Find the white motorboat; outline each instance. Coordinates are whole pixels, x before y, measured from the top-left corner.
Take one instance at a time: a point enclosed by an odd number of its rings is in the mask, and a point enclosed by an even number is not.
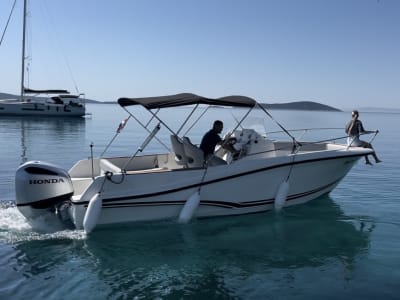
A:
[[[78,161],[68,172],[47,162],[31,161],[20,166],[16,173],[16,205],[28,221],[49,213],[66,222],[71,221],[75,228],[89,232],[99,225],[141,221],[172,219],[185,223],[194,218],[247,214],[261,212],[304,203],[332,191],[345,176],[359,158],[371,154],[373,150],[339,144],[335,138],[319,142],[299,141],[273,118],[263,106],[251,98],[240,96],[231,96],[215,99],[211,99],[191,94],[179,94],[171,96],[144,98],[121,98],[118,102],[129,113],[129,117],[134,119],[145,128],[149,135],[133,155],[124,157],[92,157]],[[183,128],[189,126],[188,121],[194,118],[194,112],[202,111],[201,118],[211,106],[238,108],[234,111],[243,113],[243,117],[225,136],[236,140],[235,148],[241,153],[235,159],[223,148],[216,149],[214,155],[219,158],[220,165],[205,161],[202,150],[191,143],[189,138],[181,134]],[[289,136],[288,140],[272,140],[266,135],[251,128],[243,128],[244,121],[252,111],[266,113]],[[191,110],[179,129],[175,131],[160,116],[163,110],[187,105]],[[162,142],[157,135],[160,129],[168,130],[172,150],[154,154],[146,154],[145,149],[150,140],[156,139]],[[145,126],[132,112],[139,105],[149,112],[150,119]],[[117,131],[116,136],[126,124],[126,119]],[[197,118],[190,128],[198,122]]]
[[[81,117],[86,115],[85,100],[79,96],[84,94],[72,95],[66,90],[35,90],[29,89],[24,87],[25,67],[25,44],[27,8],[27,0],[24,0],[23,17],[23,36],[22,40],[21,75],[21,85],[20,96],[13,99],[8,99],[0,100],[0,115],[13,116],[28,116],[51,117]],[[46,95],[46,97],[39,97],[39,95]],[[48,96],[51,94],[55,96]]]

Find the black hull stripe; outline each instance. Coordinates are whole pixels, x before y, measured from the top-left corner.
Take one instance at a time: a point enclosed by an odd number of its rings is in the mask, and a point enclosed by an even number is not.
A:
[[[261,206],[275,203],[273,198],[271,199],[259,200],[247,202],[238,202],[240,203],[223,201],[205,200],[201,200],[199,204],[203,206],[207,206],[222,207],[232,209],[245,208]],[[159,201],[145,202],[111,203],[103,203],[103,209],[112,208],[116,208],[146,206],[155,206],[178,205],[183,205],[187,200],[177,200],[175,201]],[[302,197],[309,196],[318,193],[335,185],[340,181],[343,177],[339,179],[322,187],[308,191],[288,196],[286,201],[291,201],[296,200]],[[89,203],[85,203],[86,208]]]
[[[62,195],[33,202],[16,204],[17,207],[30,206],[36,209],[45,209],[54,207],[54,205],[60,203],[64,201],[68,201],[72,197],[73,193],[67,193],[69,194]]]
[[[241,173],[208,181],[204,181],[203,183],[199,183],[177,188],[159,192],[146,194],[126,196],[122,197],[108,198],[103,198],[103,203],[119,201],[136,199],[141,198],[149,198],[162,195],[173,193],[185,190],[207,185],[240,177],[252,174],[263,172],[265,171],[292,165],[296,165],[308,163],[313,162],[329,160],[334,160],[348,158],[361,157],[365,155],[346,155],[348,156],[335,157],[320,159],[314,159],[305,161],[291,162],[286,163],[268,167],[262,168]],[[82,202],[72,203],[76,205],[81,205],[88,204],[88,201]],[[128,175],[126,176],[136,176],[134,175]]]
[[[205,200],[201,200],[202,205],[216,206],[228,208],[239,208],[259,206],[273,203],[275,199],[265,199],[263,200],[259,200],[247,202],[240,202],[238,203],[222,201]],[[130,207],[139,206],[148,206],[171,205],[183,205],[187,200],[166,201],[138,202],[113,203],[115,201],[108,201],[108,204],[104,199],[102,208]],[[51,207],[55,204],[65,201],[69,200],[73,193],[65,195],[44,199],[35,202],[15,204],[19,207],[27,206],[31,206],[38,209],[42,209],[46,208]],[[320,188],[297,194],[287,196],[287,201],[293,200],[310,195],[317,193],[336,184],[341,181],[343,177],[335,181]],[[72,202],[72,204],[77,205],[83,205],[87,206],[89,202],[87,200],[86,202],[76,203]],[[132,200],[138,197],[133,197],[129,199]]]

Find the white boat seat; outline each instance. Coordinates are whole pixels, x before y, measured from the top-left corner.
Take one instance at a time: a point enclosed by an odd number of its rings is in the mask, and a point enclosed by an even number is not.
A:
[[[204,165],[204,152],[199,148],[193,144],[191,142],[189,138],[188,137],[184,137],[182,138],[183,142],[184,150],[186,157],[187,155],[188,162],[187,162],[189,167],[203,167]]]
[[[175,161],[180,165],[187,165],[188,161],[188,159],[185,153],[184,148],[183,142],[179,140],[178,136],[176,135],[171,135],[170,137],[171,141],[171,145],[173,150],[175,154]]]

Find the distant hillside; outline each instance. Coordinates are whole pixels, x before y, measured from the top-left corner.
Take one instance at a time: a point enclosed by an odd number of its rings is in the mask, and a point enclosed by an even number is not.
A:
[[[298,101],[300,102],[295,102],[279,104],[270,104],[262,103],[261,105],[267,109],[286,110],[294,110],[317,111],[341,111],[341,110],[330,106],[314,102],[308,101]],[[103,104],[117,104],[117,102],[115,101],[102,102],[93,100],[86,100],[86,103]]]
[[[262,103],[261,105],[267,109],[286,110],[294,110],[317,111],[342,111],[338,109],[327,105],[309,101],[299,101],[297,102],[282,103],[272,104]],[[117,101],[99,101],[95,100],[85,99],[85,103],[102,104],[117,104]],[[18,96],[12,94],[0,93],[0,99],[6,99],[15,98]]]
[[[0,93],[0,100],[5,99],[14,99],[18,96],[15,95],[4,93]]]
[[[117,101],[99,101],[95,100],[85,99],[86,104],[87,103],[98,104],[118,104]]]
[[[262,106],[267,109],[292,110],[296,110],[317,111],[341,111],[341,110],[330,106],[310,101],[300,101],[296,102],[284,103],[280,103],[272,104],[262,103]]]

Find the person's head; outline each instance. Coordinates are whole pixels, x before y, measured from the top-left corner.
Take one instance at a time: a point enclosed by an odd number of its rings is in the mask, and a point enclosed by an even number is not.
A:
[[[223,122],[219,120],[216,120],[213,125],[213,130],[217,132],[217,133],[221,133],[223,129]]]
[[[359,115],[359,112],[357,110],[353,110],[352,113],[352,118],[356,118],[357,119]]]

